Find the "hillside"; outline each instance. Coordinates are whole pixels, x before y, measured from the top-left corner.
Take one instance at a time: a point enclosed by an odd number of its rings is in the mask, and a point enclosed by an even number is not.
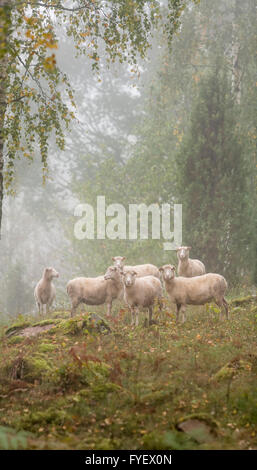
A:
[[[230,301],[231,320],[220,319],[218,309],[212,305],[188,309],[187,323],[176,325],[174,316],[169,308],[154,317],[159,321],[149,327],[145,327],[142,314],[139,328],[130,328],[128,310],[115,308],[114,316],[105,321],[95,314],[85,313],[70,319],[68,311],[55,311],[46,319],[36,322],[35,318],[20,317],[14,322],[2,327],[0,347],[0,448],[53,449],[257,449],[257,312],[256,297],[249,296]]]

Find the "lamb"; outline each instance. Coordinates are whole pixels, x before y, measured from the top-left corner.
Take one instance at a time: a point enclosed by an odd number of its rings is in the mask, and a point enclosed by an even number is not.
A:
[[[84,303],[88,305],[98,305],[107,304],[107,315],[111,315],[112,303],[114,299],[123,299],[123,285],[119,269],[115,268],[115,276],[111,277],[107,275],[113,267],[109,267],[106,274],[93,278],[79,277],[69,281],[67,285],[67,292],[70,298],[72,306],[71,312],[71,316],[73,316],[77,307],[80,303]]]
[[[160,274],[158,269],[155,265],[151,264],[145,264],[132,266],[124,265],[124,260],[127,258],[119,256],[117,256],[112,258],[113,262],[114,262],[114,266],[116,266],[121,269],[120,270],[125,272],[133,270],[137,272],[138,277],[142,277],[150,275],[155,276],[156,278],[160,279]]]
[[[151,275],[146,276],[142,277],[138,277],[137,272],[133,270],[129,270],[121,273],[123,278],[124,288],[124,300],[128,305],[131,311],[132,316],[131,325],[135,325],[138,326],[139,322],[138,315],[139,311],[139,307],[148,308],[149,314],[149,326],[152,320],[152,313],[153,307],[155,300],[158,300],[160,306],[161,306],[162,290],[162,286],[160,280],[155,277]]]
[[[176,321],[179,322],[179,314],[181,308],[183,317],[181,321],[185,321],[185,316],[184,314],[186,305],[203,305],[213,300],[220,308],[224,307],[227,320],[229,317],[228,304],[224,297],[225,292],[227,288],[227,283],[224,277],[218,274],[212,273],[204,274],[200,276],[196,276],[191,278],[183,277],[175,277],[175,267],[171,265],[165,265],[159,268],[160,272],[162,272],[166,290],[171,302],[176,304],[177,310]]]
[[[45,312],[48,313],[51,306],[55,298],[56,294],[56,290],[54,285],[52,282],[53,278],[58,278],[59,274],[54,268],[50,267],[44,269],[42,278],[37,284],[34,291],[34,295],[39,311],[39,315],[42,311],[42,315],[44,312],[44,304],[45,306]]]
[[[200,260],[196,259],[190,259],[189,256],[189,252],[191,248],[192,247],[186,246],[182,246],[176,249],[179,262],[178,265],[178,276],[187,277],[192,277],[202,275],[206,273],[205,267],[204,265]]]

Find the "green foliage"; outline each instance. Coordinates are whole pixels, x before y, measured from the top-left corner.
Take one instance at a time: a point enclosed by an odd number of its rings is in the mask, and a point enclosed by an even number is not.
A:
[[[47,160],[49,139],[54,133],[57,146],[63,151],[65,141],[64,132],[74,117],[75,102],[68,78],[58,67],[55,52],[60,44],[56,31],[56,24],[60,24],[64,34],[73,38],[77,53],[85,55],[91,60],[93,69],[99,72],[99,65],[105,56],[108,64],[116,61],[127,62],[134,68],[138,57],[144,58],[150,45],[150,36],[155,28],[162,26],[161,18],[160,2],[152,1],[139,2],[123,0],[116,2],[110,1],[102,3],[97,1],[86,3],[79,0],[73,0],[68,7],[59,3],[45,2],[43,8],[36,2],[12,2],[8,5],[0,8],[1,33],[0,38],[1,61],[5,79],[0,84],[1,107],[0,120],[4,125],[1,133],[6,149],[5,168],[4,175],[6,188],[10,190],[14,174],[14,164],[16,157],[21,155],[30,160],[34,158],[35,150],[39,149],[43,167],[43,178],[47,177]],[[170,39],[179,25],[179,18],[186,4],[186,0],[170,0],[168,9],[169,15],[164,27]]]
[[[218,65],[206,76],[201,79],[198,85],[199,89],[192,112],[190,128],[177,156],[178,180],[178,200],[183,204],[184,230],[191,237],[186,239],[194,248],[194,253],[200,253],[206,265],[209,272],[221,272],[230,280],[236,281],[240,278],[242,271],[248,273],[251,269],[251,261],[244,253],[253,249],[253,224],[250,213],[250,206],[251,196],[248,191],[247,182],[249,171],[240,140],[240,136],[236,123],[236,116],[237,108],[233,101],[230,84],[224,66]]]
[[[115,318],[110,319],[111,331],[108,335],[74,334],[61,328],[62,321],[56,325],[55,332],[51,330],[18,344],[2,341],[0,345],[0,391],[2,411],[0,425],[15,430],[12,434],[26,430],[33,431],[33,442],[28,436],[26,448],[105,449],[133,448],[140,449],[247,449],[256,445],[254,426],[256,418],[256,375],[257,357],[254,351],[256,337],[255,300],[252,296],[251,301],[235,307],[237,299],[232,299],[230,321],[218,320],[215,312],[197,307],[189,309],[186,323],[177,325],[174,316],[161,313],[158,325],[148,328],[143,327],[143,314],[138,328],[130,329],[128,315],[116,308]],[[228,369],[234,373],[217,378],[220,371]],[[72,319],[81,322],[83,317],[78,315]]]
[[[18,432],[11,428],[4,426],[0,426],[0,449],[5,450],[11,450],[26,449],[28,446],[28,439],[31,435],[31,434],[24,431],[20,431]]]
[[[256,233],[255,227],[256,203],[256,191],[254,179],[256,152],[256,122],[251,110],[256,98],[253,71],[255,67],[252,60],[255,33],[252,17],[252,1],[247,2],[243,7],[236,2],[218,2],[216,6],[201,1],[198,7],[184,11],[181,30],[178,37],[173,38],[172,52],[167,52],[166,39],[157,38],[165,53],[156,61],[145,95],[144,117],[135,130],[137,138],[129,159],[121,163],[112,157],[99,162],[83,156],[83,166],[86,175],[80,183],[74,178],[73,191],[82,202],[89,202],[96,210],[96,197],[105,194],[107,204],[120,202],[127,211],[130,203],[183,203],[183,243],[192,245],[192,257],[199,258],[205,263],[208,271],[219,272],[225,275],[231,286],[241,282],[248,285],[254,280]],[[72,258],[79,267],[87,266],[88,275],[102,273],[111,262],[111,257],[119,254],[127,257],[127,263],[153,262],[158,265],[167,262],[178,262],[173,253],[164,253],[162,240],[130,240],[115,239],[95,240],[74,240],[74,232],[67,234],[72,242]],[[239,44],[238,55],[239,71],[231,62],[233,43],[232,38],[237,38]],[[231,24],[231,15],[236,17],[236,22]],[[244,31],[247,23],[249,28],[249,35]],[[242,50],[248,50],[250,54],[242,55]],[[234,85],[240,74],[240,84]],[[218,31],[216,17],[220,18]],[[252,103],[247,99],[251,93]]]

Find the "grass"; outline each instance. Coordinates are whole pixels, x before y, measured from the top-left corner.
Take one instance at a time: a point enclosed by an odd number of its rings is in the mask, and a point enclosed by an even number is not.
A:
[[[230,303],[231,317],[229,321],[220,319],[215,306],[187,308],[187,323],[177,325],[171,309],[167,307],[158,317],[158,324],[145,328],[142,314],[139,328],[131,328],[128,312],[119,306],[108,321],[111,331],[91,327],[86,315],[80,313],[71,320],[66,312],[55,312],[45,321],[36,323],[34,318],[22,318],[2,327],[0,347],[0,448],[13,447],[32,449],[257,449],[257,321],[256,303],[251,296],[242,295],[244,301],[232,299]],[[13,326],[30,325],[44,325],[55,318],[54,327],[34,337],[26,338],[21,336],[21,329],[17,328],[17,335],[6,336],[6,331],[13,332]],[[206,423],[197,430],[183,431],[183,422]],[[210,433],[205,430],[208,425]]]

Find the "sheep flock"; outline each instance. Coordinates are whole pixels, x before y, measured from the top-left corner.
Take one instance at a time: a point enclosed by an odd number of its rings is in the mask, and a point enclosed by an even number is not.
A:
[[[215,273],[207,273],[204,265],[199,259],[189,259],[190,246],[182,246],[177,248],[178,265],[177,269],[178,277],[175,273],[176,269],[172,264],[167,264],[158,268],[152,264],[144,264],[132,266],[125,265],[125,257],[117,256],[112,258],[113,264],[107,268],[105,274],[95,277],[78,277],[69,281],[67,285],[67,291],[71,304],[71,316],[74,315],[79,304],[84,303],[88,305],[107,305],[107,315],[111,314],[113,301],[118,300],[123,301],[131,313],[131,325],[139,326],[139,312],[148,308],[150,326],[152,320],[153,308],[157,303],[161,312],[163,304],[164,292],[165,290],[168,300],[176,306],[176,321],[178,321],[182,312],[182,322],[186,320],[185,313],[186,305],[203,305],[212,301],[222,310],[224,310],[227,320],[229,317],[228,304],[225,298],[225,293],[227,289],[227,283],[224,277]],[[42,277],[35,287],[34,296],[40,313],[48,312],[56,296],[56,292],[53,279],[59,277],[59,273],[53,268],[45,268]]]

